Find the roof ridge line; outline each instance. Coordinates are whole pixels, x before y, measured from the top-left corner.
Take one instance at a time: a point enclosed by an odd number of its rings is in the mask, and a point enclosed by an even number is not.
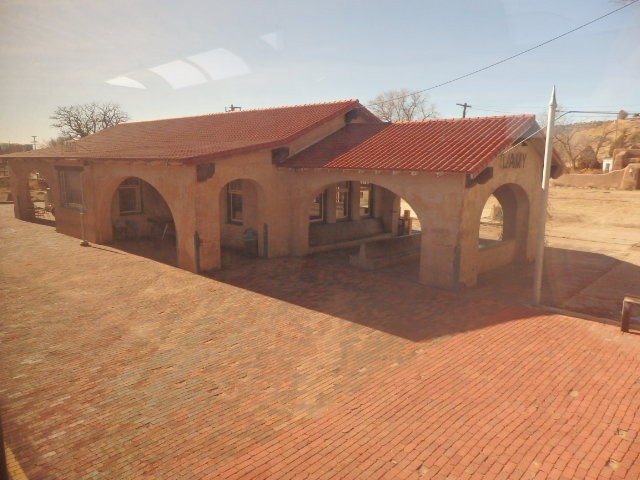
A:
[[[348,104],[360,103],[358,99],[346,99],[336,101],[312,103],[288,105],[250,109],[228,112],[215,112],[182,116],[162,118],[150,120],[141,120],[121,123],[115,126],[137,124],[178,120],[197,118],[210,117],[221,115],[235,114],[239,114],[251,112],[257,112],[279,110],[291,108],[309,107],[329,105]]]
[[[500,115],[492,116],[475,117],[461,118],[431,118],[420,120],[412,120],[393,122],[388,122],[394,124],[420,124],[434,122],[466,122],[484,120],[490,119],[509,118],[535,118],[535,114],[528,113],[526,114]]]

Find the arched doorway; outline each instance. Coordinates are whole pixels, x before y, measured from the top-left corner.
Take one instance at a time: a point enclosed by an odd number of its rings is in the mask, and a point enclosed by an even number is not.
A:
[[[334,251],[333,257],[347,256],[350,264],[357,267],[370,270],[383,270],[390,273],[400,273],[404,276],[417,280],[418,276],[421,250],[421,226],[417,214],[405,199],[383,186],[366,181],[346,180],[326,185],[314,192],[308,204],[308,252],[315,253]]]
[[[420,222],[416,213],[406,200],[390,190],[372,182],[347,180],[326,185],[317,190],[309,203],[308,218],[309,231],[308,240],[310,249],[314,250],[322,249],[354,241],[380,238],[386,238],[419,233],[421,229]]]
[[[37,222],[55,225],[55,207],[49,181],[44,177],[40,171],[36,170],[32,170],[28,174],[27,178],[28,194],[26,198],[27,204],[24,213],[24,220],[36,221]]]
[[[503,209],[497,198],[492,194],[486,202],[483,208],[480,220],[479,239],[479,248],[482,248],[504,240],[504,220]]]
[[[111,223],[113,230],[113,242],[116,247],[138,255],[150,258],[172,265],[177,265],[177,233],[173,215],[170,208],[158,190],[149,183],[137,177],[128,177],[119,184],[113,195],[111,203]]]
[[[220,241],[222,266],[227,267],[244,261],[248,258],[269,257],[269,228],[265,222],[265,214],[264,210],[265,200],[264,192],[258,183],[253,180],[245,178],[237,178],[224,185],[219,194],[220,217]]]
[[[527,194],[518,184],[505,184],[494,190],[485,203],[479,218],[478,239],[479,256],[478,261],[478,273],[483,273],[511,263],[517,263],[526,261],[527,244],[529,235],[530,207]]]

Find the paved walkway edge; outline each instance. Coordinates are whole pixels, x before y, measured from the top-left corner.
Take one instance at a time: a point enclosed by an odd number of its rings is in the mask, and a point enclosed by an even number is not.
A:
[[[4,446],[6,456],[8,472],[10,480],[28,480],[28,479],[10,447],[5,443]]]

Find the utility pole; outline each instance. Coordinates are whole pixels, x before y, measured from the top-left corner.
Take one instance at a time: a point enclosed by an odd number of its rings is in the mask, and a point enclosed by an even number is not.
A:
[[[32,140],[33,150],[36,150],[37,146],[37,144],[36,140],[37,136],[36,135],[32,135],[33,141]]]
[[[539,217],[537,239],[537,251],[535,261],[534,282],[533,303],[538,306],[541,302],[541,296],[544,256],[544,250],[546,222],[546,213],[547,209],[550,177],[553,150],[552,143],[556,110],[557,106],[555,89],[554,85],[548,109],[548,117],[543,171],[541,188],[542,188],[539,211]]]
[[[471,108],[473,107],[466,102],[464,104],[458,103],[455,104],[462,107],[463,107],[463,111],[462,118],[466,118],[466,114],[467,108]]]

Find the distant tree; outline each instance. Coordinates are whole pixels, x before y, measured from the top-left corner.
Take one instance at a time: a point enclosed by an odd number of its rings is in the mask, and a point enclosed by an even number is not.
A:
[[[614,123],[604,122],[602,126],[602,130],[599,135],[597,135],[594,139],[596,143],[595,144],[594,151],[597,159],[600,154],[601,150],[606,143],[610,141],[610,135],[614,133],[615,131]]]
[[[578,129],[574,128],[570,125],[563,125],[555,129],[554,138],[554,142],[559,148],[561,156],[567,165],[573,170],[578,169],[577,162],[577,157],[584,147],[582,144],[578,144],[577,137]]]
[[[50,118],[53,122],[51,126],[60,130],[62,136],[68,139],[78,139],[123,122],[129,120],[129,116],[117,103],[100,103],[93,102],[84,104],[57,107]]]
[[[49,148],[49,147],[53,147],[62,146],[71,140],[67,137],[63,136],[59,136],[55,138],[50,138],[50,139],[44,142],[44,147]]]
[[[609,155],[612,156],[615,149],[627,147],[629,142],[628,137],[629,133],[627,128],[623,128],[621,132],[620,132],[612,143],[609,150]]]
[[[417,120],[423,120],[429,118],[435,118],[439,115],[433,104],[429,102],[427,96],[419,92],[412,92],[406,88],[399,90],[392,90],[384,92],[375,97],[368,105],[368,108],[376,115],[384,121],[393,122]]]
[[[576,161],[576,166],[580,169],[592,169],[597,168],[599,164],[597,158],[596,152],[591,145],[587,145],[587,146],[583,148],[577,156]]]
[[[0,154],[14,153],[18,152],[29,151],[33,149],[33,144],[27,144],[5,143],[0,143]]]
[[[623,120],[627,119],[628,115],[628,112],[624,110],[620,110],[617,116],[617,118]]]

